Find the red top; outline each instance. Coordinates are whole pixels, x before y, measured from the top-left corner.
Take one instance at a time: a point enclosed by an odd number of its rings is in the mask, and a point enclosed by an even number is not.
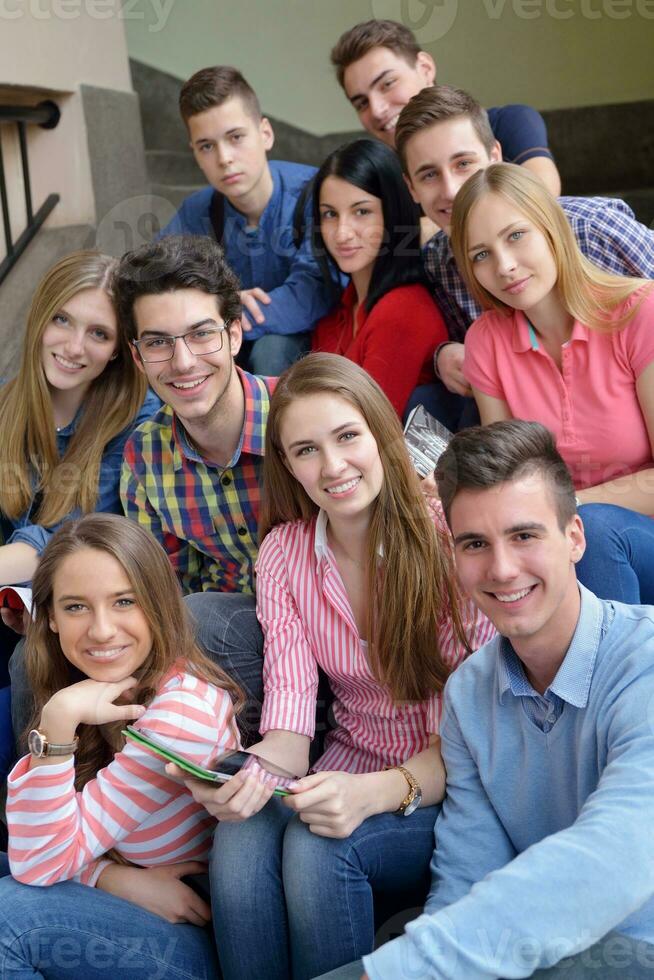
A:
[[[409,396],[416,386],[434,381],[433,354],[436,347],[448,339],[447,328],[439,310],[427,289],[419,284],[399,286],[385,294],[368,315],[362,303],[357,312],[355,330],[353,312],[356,301],[356,292],[351,282],[345,290],[337,307],[318,322],[313,334],[312,350],[340,354],[360,365],[379,383],[399,415],[403,415]]]

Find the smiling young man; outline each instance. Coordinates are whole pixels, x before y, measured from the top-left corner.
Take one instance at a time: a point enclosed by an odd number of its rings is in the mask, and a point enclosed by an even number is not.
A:
[[[638,980],[654,974],[654,650],[654,608],[600,600],[576,582],[575,566],[585,548],[583,523],[577,514],[572,480],[548,430],[536,423],[509,421],[459,432],[439,461],[436,474],[442,503],[452,533],[459,581],[500,634],[461,664],[447,681],[440,736],[447,777],[446,797],[436,823],[431,890],[423,915],[408,926],[405,934],[363,959],[369,980],[448,980],[540,976],[553,980],[607,978]],[[335,980],[361,977],[361,962],[327,974]]]
[[[278,375],[309,347],[309,333],[317,320],[329,310],[332,302],[311,251],[307,230],[310,207],[304,191],[316,168],[282,161],[268,162],[267,153],[273,146],[274,134],[269,120],[262,115],[256,94],[235,67],[216,66],[199,70],[183,85],[179,101],[180,113],[186,126],[193,155],[210,186],[189,196],[161,235],[180,234],[207,235],[218,239],[225,251],[227,261],[240,280],[244,315],[242,321],[245,343],[240,360],[255,373]]]
[[[427,242],[423,254],[427,275],[431,283],[434,296],[448,327],[449,341],[437,348],[434,364],[439,383],[421,396],[425,404],[447,424],[454,428],[465,404],[456,396],[468,396],[472,393],[463,373],[463,342],[467,329],[482,311],[467,289],[458,271],[449,242],[452,205],[458,189],[473,174],[502,159],[502,150],[491,129],[486,111],[467,92],[445,85],[436,85],[417,93],[401,112],[396,131],[396,145],[412,197],[440,230]],[[635,220],[633,212],[622,200],[565,196],[560,201],[584,255],[602,269],[620,275],[650,278],[654,277],[654,232]]]
[[[132,339],[134,360],[165,405],[155,418],[139,427],[126,445],[121,484],[121,496],[126,514],[148,528],[165,547],[186,593],[203,591],[252,592],[260,497],[259,480],[263,457],[263,441],[273,380],[250,375],[233,364],[241,343],[241,308],[237,280],[225,263],[221,250],[211,239],[191,236],[171,236],[127,254],[120,261],[115,284],[117,309]]]
[[[400,112],[410,99],[423,89],[435,85],[436,65],[432,56],[420,48],[413,33],[404,25],[392,20],[371,20],[359,24],[344,33],[331,51],[331,60],[339,82],[366,130],[393,148],[395,144],[395,130]],[[491,125],[496,139],[501,143],[505,159],[527,167],[539,176],[553,193],[558,194],[561,188],[559,175],[547,142],[545,122],[537,111],[527,105],[508,105],[488,110]]]

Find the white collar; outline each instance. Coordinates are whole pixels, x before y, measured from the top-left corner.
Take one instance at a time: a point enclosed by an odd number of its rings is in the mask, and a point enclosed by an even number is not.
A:
[[[329,547],[327,537],[327,528],[329,519],[326,511],[321,508],[316,518],[314,548],[315,555],[318,562],[328,557]],[[380,545],[378,552],[379,559],[383,559],[383,547]]]

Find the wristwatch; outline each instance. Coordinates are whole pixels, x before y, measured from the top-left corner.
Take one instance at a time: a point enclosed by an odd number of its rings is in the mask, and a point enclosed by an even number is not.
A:
[[[420,786],[416,779],[410,771],[403,766],[388,767],[388,769],[396,769],[402,773],[409,785],[409,792],[395,812],[399,815],[410,816],[420,805],[422,801],[422,791]]]
[[[32,729],[28,735],[28,747],[33,758],[42,758],[52,756],[63,756],[74,754],[78,747],[79,739],[76,735],[72,743],[62,744],[50,743],[45,735],[36,729]]]

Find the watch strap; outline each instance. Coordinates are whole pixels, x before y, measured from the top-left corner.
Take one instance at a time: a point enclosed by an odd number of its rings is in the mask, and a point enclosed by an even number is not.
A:
[[[409,786],[409,792],[402,801],[395,813],[400,814],[404,814],[405,810],[415,798],[420,791],[420,787],[418,782],[411,772],[404,766],[398,765],[386,767],[388,769],[395,769],[402,773]]]

